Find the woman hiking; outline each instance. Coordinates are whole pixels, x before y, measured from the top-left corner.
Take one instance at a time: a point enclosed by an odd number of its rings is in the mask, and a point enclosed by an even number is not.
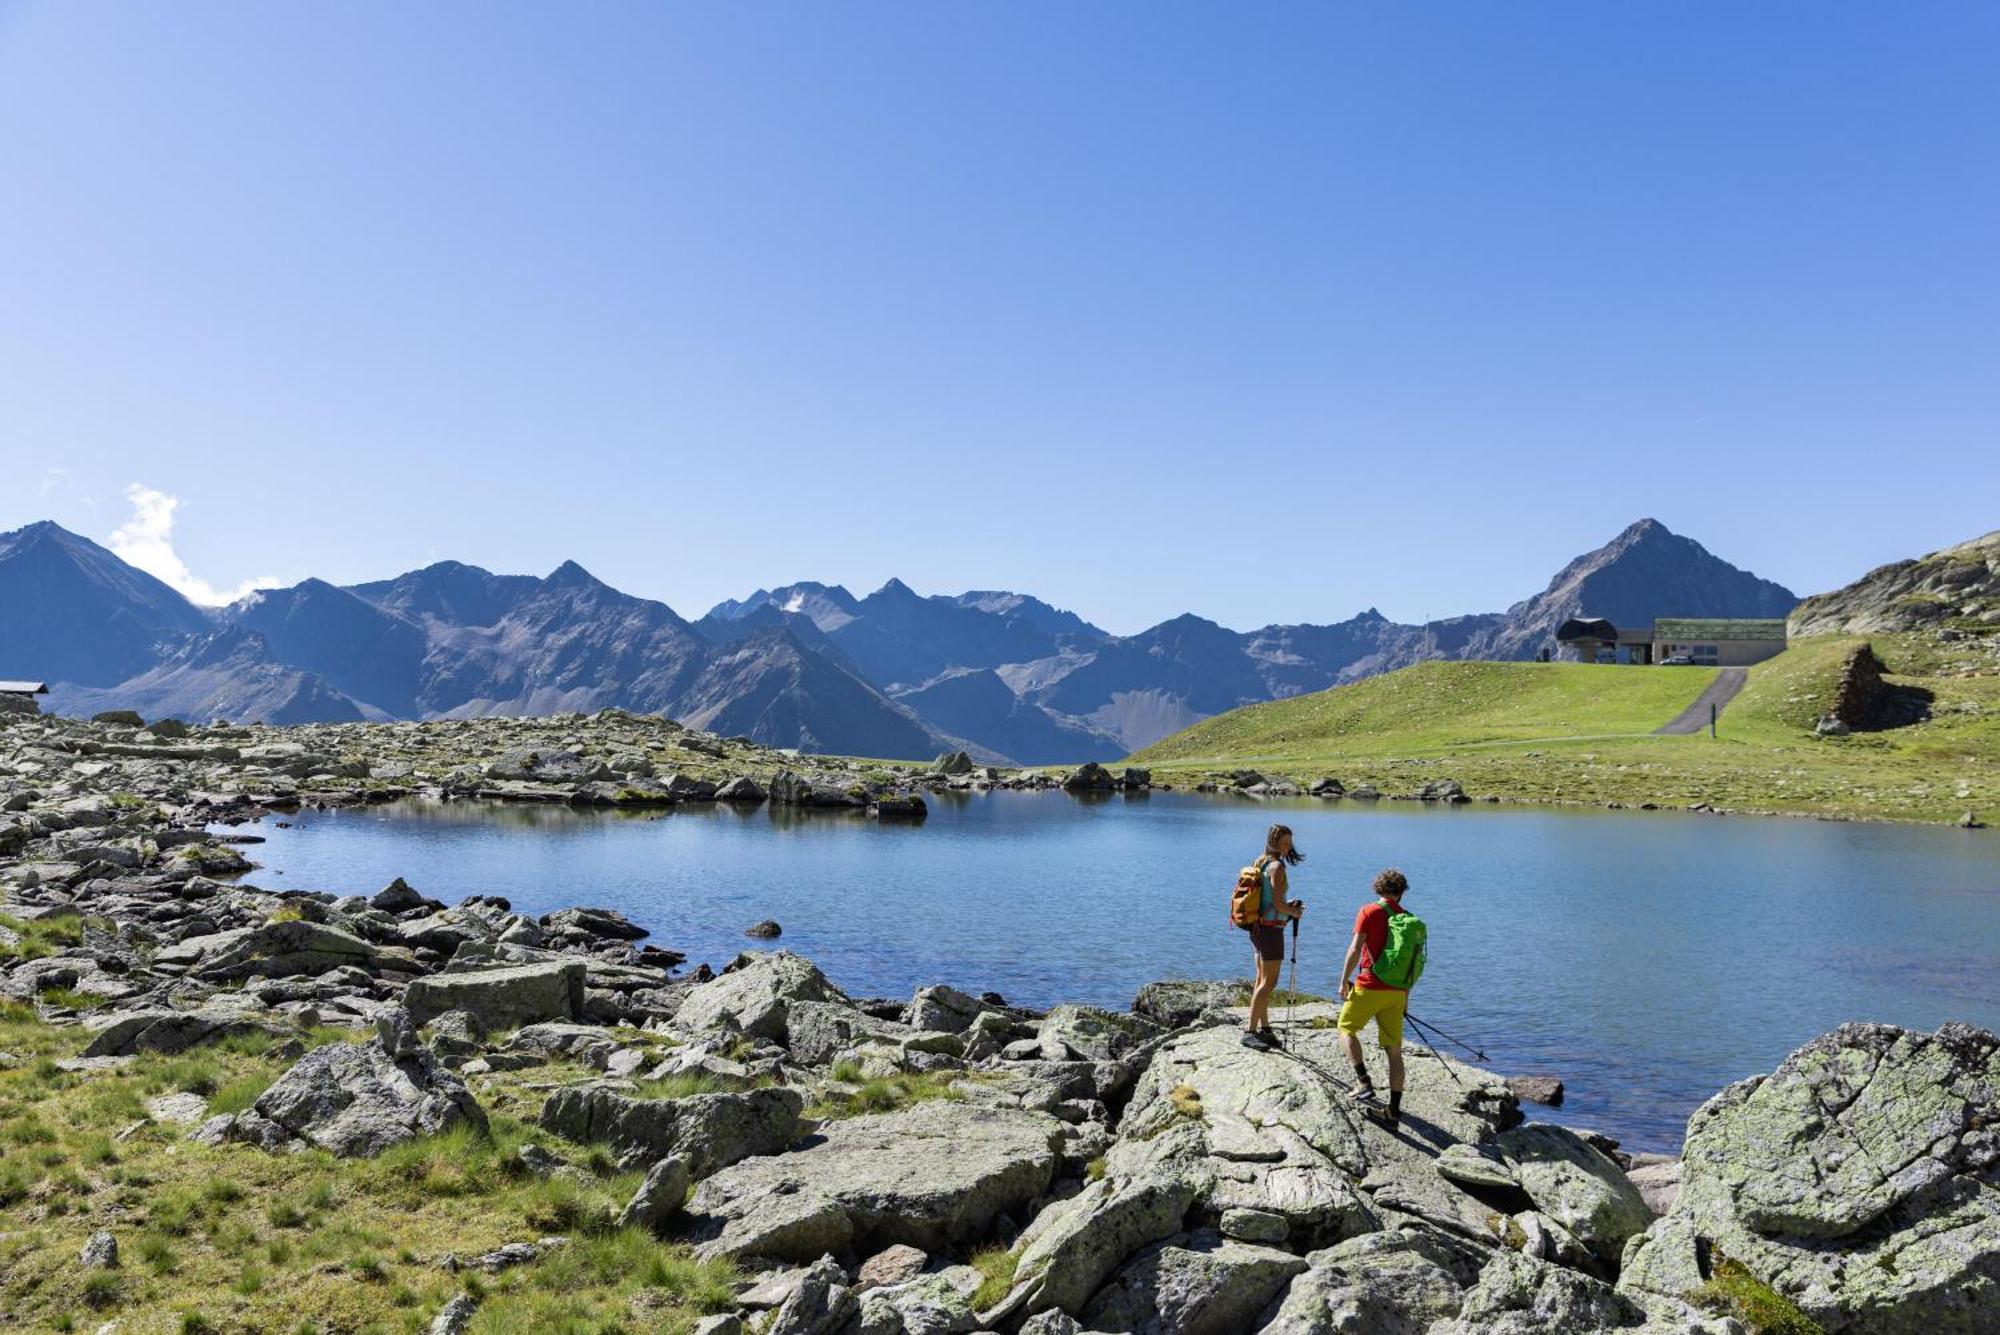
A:
[[[1250,930],[1256,957],[1248,1027],[1240,1042],[1245,1046],[1268,1051],[1282,1046],[1271,1029],[1268,1016],[1270,1002],[1280,981],[1285,953],[1285,922],[1303,916],[1304,902],[1289,899],[1287,869],[1303,861],[1303,855],[1294,848],[1292,831],[1284,824],[1274,824],[1268,829],[1265,850],[1254,864],[1261,878],[1261,902],[1257,923]]]

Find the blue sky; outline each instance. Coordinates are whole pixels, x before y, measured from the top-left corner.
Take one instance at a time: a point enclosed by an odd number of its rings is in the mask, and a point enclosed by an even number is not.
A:
[[[1189,609],[1231,625],[1342,618],[1372,603],[1403,619],[1501,607],[1643,514],[1806,593],[1875,565],[2000,527],[2000,10],[1988,4],[879,5],[0,5],[0,529],[44,517],[126,543],[213,597],[256,579],[371,579],[445,557],[540,573],[573,556],[606,580],[697,615],[718,598],[793,579],[1030,590],[1123,632]]]

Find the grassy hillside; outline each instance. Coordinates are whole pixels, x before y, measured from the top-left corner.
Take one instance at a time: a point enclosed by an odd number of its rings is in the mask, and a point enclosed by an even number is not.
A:
[[[1132,763],[1152,766],[1157,780],[1186,783],[1219,778],[1245,767],[1306,782],[1323,775],[1374,784],[1387,794],[1410,793],[1430,778],[1455,777],[1476,797],[1599,804],[1711,805],[1726,809],[1936,821],[1958,820],[1967,810],[2000,817],[2000,645],[1977,639],[1946,643],[1926,634],[1800,640],[1781,656],[1751,669],[1748,685],[1723,714],[1719,736],[1658,737],[1651,733],[1694,699],[1713,676],[1712,670],[1511,663],[1430,663],[1318,694],[1253,706],[1206,721],[1137,754]],[[1931,718],[1905,727],[1838,738],[1816,738],[1812,725],[1829,706],[1847,653],[1870,642],[1889,667],[1889,684],[1930,693]]]

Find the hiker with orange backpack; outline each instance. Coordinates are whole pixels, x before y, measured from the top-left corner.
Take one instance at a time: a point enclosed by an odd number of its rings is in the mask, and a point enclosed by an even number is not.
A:
[[[1360,908],[1341,974],[1339,993],[1343,1003],[1336,1022],[1358,1080],[1350,1095],[1376,1119],[1394,1130],[1399,1123],[1405,1078],[1402,1037],[1410,990],[1424,971],[1427,932],[1424,922],[1401,906],[1409,884],[1403,872],[1392,868],[1378,873],[1371,886],[1378,900]],[[1372,1019],[1387,1060],[1390,1092],[1387,1110],[1381,1108],[1364,1056],[1359,1034]]]
[[[1231,899],[1231,922],[1250,933],[1255,952],[1255,969],[1248,1027],[1241,1040],[1243,1045],[1268,1052],[1282,1046],[1269,1026],[1269,1005],[1280,979],[1285,956],[1284,923],[1302,918],[1304,903],[1288,898],[1287,868],[1303,861],[1303,855],[1295,850],[1290,827],[1274,823],[1268,830],[1265,850],[1254,863],[1240,871]]]

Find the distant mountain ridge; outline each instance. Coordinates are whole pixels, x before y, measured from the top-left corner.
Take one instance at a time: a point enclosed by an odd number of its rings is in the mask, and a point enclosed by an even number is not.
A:
[[[56,682],[52,706],[72,713],[126,706],[148,715],[299,722],[320,719],[462,717],[620,708],[669,714],[699,727],[804,750],[915,759],[962,748],[991,763],[1046,764],[1115,759],[1204,718],[1250,703],[1309,692],[1431,659],[1529,658],[1554,645],[1554,628],[1572,614],[1640,624],[1658,615],[1783,616],[1797,601],[1786,589],[1739,570],[1648,518],[1564,567],[1542,592],[1507,609],[1408,626],[1370,610],[1334,624],[1273,625],[1242,633],[1189,613],[1122,637],[1031,595],[996,590],[922,596],[897,579],[860,598],[838,585],[803,582],[724,601],[692,623],[663,603],[620,592],[568,561],[546,576],[502,575],[449,560],[388,579],[341,587],[315,578],[206,611],[93,542],[46,522],[0,536],[0,672]]]

